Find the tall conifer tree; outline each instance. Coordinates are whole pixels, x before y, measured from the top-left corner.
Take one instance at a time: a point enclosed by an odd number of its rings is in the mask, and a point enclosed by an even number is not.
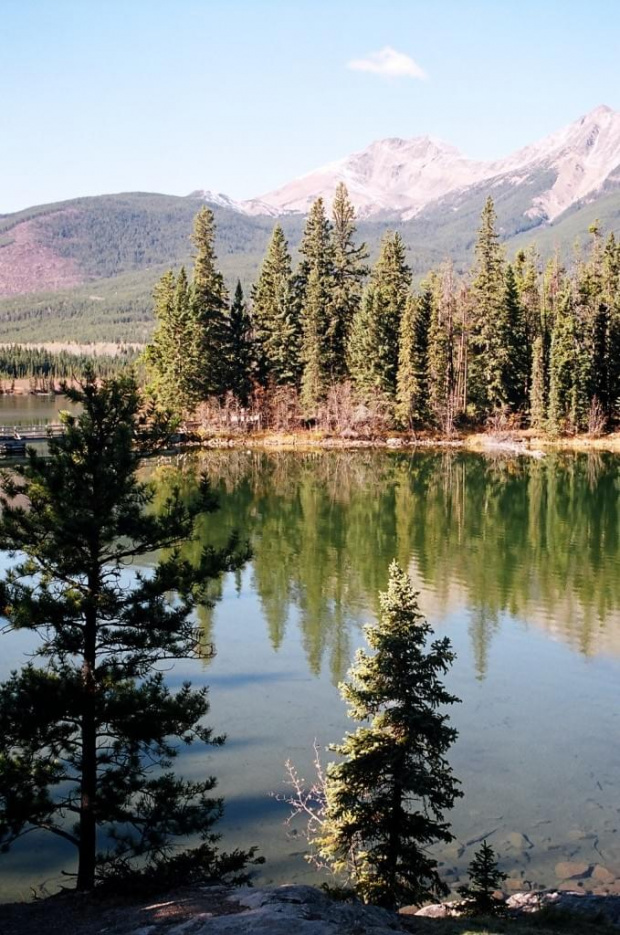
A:
[[[370,283],[366,290],[359,313],[353,323],[349,351],[351,374],[356,385],[372,387],[379,391],[392,401],[396,399],[399,355],[399,341],[401,321],[411,286],[411,272],[406,263],[406,249],[400,234],[388,232],[383,239],[379,257],[372,271]],[[368,350],[365,367],[361,350]]]
[[[431,322],[433,296],[430,288],[425,288],[417,298],[408,297],[401,323],[399,349],[399,363],[397,381],[397,417],[401,425],[408,427],[419,427],[428,421],[429,415],[428,359],[429,355],[429,334]]]
[[[301,387],[302,401],[307,410],[312,410],[324,396],[335,375],[335,365],[331,340],[333,271],[333,246],[331,238],[331,226],[326,216],[323,198],[318,198],[313,204],[308,216],[300,249],[302,259],[297,277],[301,306],[303,375]]]
[[[472,291],[474,303],[473,312],[471,375],[470,383],[474,402],[480,415],[487,414],[493,410],[506,404],[508,395],[505,383],[507,353],[506,344],[505,298],[503,253],[496,228],[496,216],[493,199],[489,196],[483,209],[476,249],[476,265]]]
[[[197,352],[200,363],[198,394],[202,400],[213,394],[222,394],[226,389],[226,369],[225,348],[228,342],[228,310],[229,298],[222,274],[218,269],[214,246],[215,234],[215,222],[213,212],[204,205],[195,218],[192,241],[196,249],[192,285],[191,309],[196,321],[198,336]]]
[[[264,384],[272,380],[276,385],[292,384],[298,381],[300,374],[300,346],[301,340],[298,303],[296,302],[292,281],[291,259],[286,239],[280,225],[276,224],[258,279],[252,290],[252,316],[259,380]]]
[[[252,386],[253,354],[253,346],[251,338],[251,322],[240,281],[238,280],[229,316],[227,354],[228,352],[227,373],[227,387],[243,405],[247,405]]]
[[[197,350],[198,337],[195,318],[192,314],[189,285],[185,269],[181,268],[177,278],[171,270],[164,274],[155,289],[155,315],[157,323],[152,340],[145,350],[144,358],[153,388],[162,405],[179,415],[194,408],[199,401],[198,380],[200,371]]]
[[[337,186],[332,209],[333,283],[330,310],[329,338],[332,358],[331,370],[335,378],[341,378],[347,374],[346,353],[352,322],[360,305],[363,281],[369,271],[364,261],[369,257],[365,244],[356,245],[354,239],[356,231],[354,209],[349,198],[346,186],[341,182]]]

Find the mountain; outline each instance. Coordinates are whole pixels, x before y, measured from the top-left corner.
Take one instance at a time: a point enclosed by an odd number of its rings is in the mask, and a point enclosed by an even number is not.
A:
[[[376,141],[366,149],[310,173],[256,199],[236,204],[236,209],[252,215],[269,213],[275,215],[297,212],[305,213],[319,195],[331,204],[338,183],[345,183],[360,217],[393,216],[405,221],[415,217],[428,205],[458,191],[462,195],[482,183],[492,187],[507,184],[517,188],[542,175],[552,184],[533,195],[527,214],[543,221],[552,221],[577,202],[592,198],[607,185],[620,183],[620,114],[603,105],[561,130],[503,159],[492,161],[475,161],[467,158],[454,147],[428,136],[406,140],[396,138]]]
[[[0,341],[77,340],[84,341],[146,340],[153,327],[152,294],[154,285],[165,269],[191,263],[190,236],[193,218],[202,202],[212,205],[217,225],[216,247],[220,266],[231,289],[239,276],[246,291],[256,275],[277,216],[295,254],[309,204],[320,194],[329,202],[339,181],[344,181],[359,212],[358,236],[367,242],[373,259],[386,229],[399,229],[408,248],[408,260],[417,278],[449,256],[460,269],[471,262],[481,210],[489,193],[494,197],[500,234],[509,255],[534,240],[543,258],[558,248],[567,255],[576,239],[587,237],[588,227],[598,219],[603,230],[620,230],[620,114],[601,106],[569,126],[501,161],[478,162],[465,158],[453,147],[427,137],[410,140],[386,139],[259,198],[241,203],[221,193],[199,190],[184,198],[153,193],[129,193],[83,198],[35,207],[0,217]]]

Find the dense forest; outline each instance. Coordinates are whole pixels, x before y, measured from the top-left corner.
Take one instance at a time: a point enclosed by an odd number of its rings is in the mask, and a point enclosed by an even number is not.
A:
[[[204,403],[236,413],[235,419],[278,428],[318,422],[342,429],[371,424],[416,431],[427,429],[447,434],[467,425],[529,426],[550,433],[601,432],[616,421],[620,388],[620,247],[612,233],[605,239],[596,224],[591,227],[591,243],[584,256],[578,251],[569,270],[555,257],[542,266],[533,247],[508,260],[499,239],[493,200],[488,197],[482,213],[473,267],[461,276],[448,261],[429,273],[415,292],[403,238],[397,233],[385,232],[377,262],[369,269],[366,244],[357,242],[355,213],[344,185],[340,184],[329,218],[321,198],[313,204],[306,221],[296,269],[280,225],[275,227],[262,267],[247,302],[239,283],[232,300],[216,263],[214,214],[204,206],[196,217],[193,239],[196,250],[192,278],[184,269],[164,274],[156,289],[156,330],[145,356],[153,387],[164,403],[188,414]]]

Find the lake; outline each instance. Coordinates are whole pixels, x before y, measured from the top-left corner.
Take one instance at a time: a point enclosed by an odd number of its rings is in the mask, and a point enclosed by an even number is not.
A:
[[[420,594],[420,607],[439,635],[449,635],[458,657],[445,682],[463,700],[450,713],[460,735],[449,757],[465,794],[451,815],[456,842],[438,853],[447,882],[458,881],[484,835],[496,850],[514,888],[557,884],[556,865],[569,861],[597,866],[596,877],[572,885],[620,887],[619,780],[620,774],[620,548],[618,459],[611,455],[550,454],[540,460],[459,453],[264,453],[236,450],[146,464],[162,498],[169,484],[180,479],[190,497],[200,469],[207,470],[220,497],[221,510],[200,522],[200,541],[188,547],[190,554],[207,542],[222,543],[233,528],[251,540],[255,557],[241,574],[228,576],[214,592],[215,607],[199,611],[204,643],[216,646],[213,660],[179,662],[167,677],[176,685],[186,678],[210,686],[210,725],[229,736],[223,749],[184,753],[178,764],[188,776],[216,775],[227,804],[222,829],[224,847],[258,845],[268,861],[260,872],[262,881],[319,881],[304,859],[303,825],[286,829],[287,807],[276,796],[286,791],[285,761],[291,760],[305,778],[312,779],[313,742],[325,747],[353,728],[337,689],[358,646],[363,645],[362,623],[373,619],[393,556],[408,569]],[[0,861],[0,899],[30,895],[29,887],[45,881],[50,891],[58,884],[60,866],[70,867],[71,852],[44,836],[31,835]],[[0,636],[0,678],[20,662],[30,644],[23,635]]]

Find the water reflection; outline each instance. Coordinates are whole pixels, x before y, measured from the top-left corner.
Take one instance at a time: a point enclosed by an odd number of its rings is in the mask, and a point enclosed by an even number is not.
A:
[[[168,484],[181,482],[189,498],[195,493],[198,467],[207,471],[222,502],[215,534],[211,518],[205,518],[201,540],[190,547],[197,553],[208,540],[220,546],[233,528],[249,536],[254,550],[253,579],[274,650],[282,644],[292,608],[296,608],[309,668],[316,675],[326,659],[335,682],[342,677],[350,661],[350,629],[365,609],[375,609],[377,591],[385,586],[388,564],[394,555],[410,571],[422,593],[423,611],[437,619],[462,606],[469,608],[469,632],[479,679],[487,673],[489,648],[504,613],[542,627],[583,654],[620,651],[620,633],[616,625],[620,601],[617,460],[611,455],[550,455],[541,460],[491,458],[455,452],[408,455],[367,453],[272,454],[238,451],[210,454],[196,461],[184,459],[155,470],[162,497]],[[204,625],[210,627],[210,613],[204,610]]]
[[[305,777],[311,776],[314,738],[322,745],[339,740],[351,725],[336,688],[362,638],[359,625],[376,611],[377,592],[385,587],[389,562],[394,556],[409,569],[419,588],[421,607],[440,635],[450,635],[457,654],[448,687],[464,701],[453,714],[460,737],[449,757],[466,793],[451,817],[457,842],[439,853],[444,875],[452,885],[461,880],[482,833],[488,835],[515,887],[558,884],[567,861],[584,862],[593,875],[582,882],[591,889],[605,876],[620,894],[620,836],[617,789],[620,761],[618,698],[620,639],[620,562],[617,461],[612,455],[550,455],[541,461],[484,457],[456,452],[403,454],[370,452],[290,454],[225,451],[144,466],[157,483],[157,509],[171,484],[180,484],[187,499],[196,495],[198,471],[206,469],[220,498],[220,511],[202,520],[198,539],[185,547],[195,559],[206,545],[222,546],[234,528],[251,540],[255,556],[244,572],[212,586],[212,604],[198,613],[205,659],[177,663],[166,676],[173,687],[185,680],[210,686],[210,726],[229,737],[223,749],[182,753],[177,765],[189,779],[215,773],[227,805],[221,829],[225,848],[258,844],[267,858],[263,880],[318,882],[299,854],[304,845],[285,836],[286,810],[269,794],[283,789],[284,761],[291,758]],[[25,839],[0,865],[0,899],[25,893],[44,878],[58,886],[68,858],[60,846]],[[0,648],[0,679],[21,662],[28,642],[8,637]]]

